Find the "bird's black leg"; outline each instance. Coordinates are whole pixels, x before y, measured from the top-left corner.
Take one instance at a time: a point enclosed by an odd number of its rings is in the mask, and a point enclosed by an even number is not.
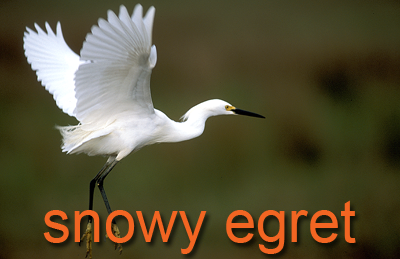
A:
[[[90,184],[89,197],[89,210],[93,210],[93,198],[95,186],[99,179],[103,179],[105,178],[101,178],[103,174],[108,175],[108,174],[112,169],[115,165],[117,160],[111,160],[109,159],[95,177],[91,180]],[[88,220],[87,228],[81,239],[81,241],[79,244],[86,238],[87,248],[86,259],[87,257],[92,258],[92,234],[91,227],[93,219],[90,215],[89,215]],[[108,206],[107,211],[109,207],[110,206]],[[107,212],[110,213],[110,211]]]
[[[109,204],[105,191],[103,185],[104,180],[106,176],[107,176],[117,163],[119,161],[114,158],[111,162],[107,161],[109,164],[106,170],[105,170],[100,174],[99,174],[91,181],[96,180],[97,184],[102,196],[107,210],[110,215],[112,211]]]
[[[103,181],[99,182],[98,183],[98,187],[102,196],[104,202],[107,210],[108,214],[111,214],[112,212],[112,211],[109,204],[108,199],[105,192],[103,185]]]
[[[119,161],[114,158],[114,160],[110,161],[110,163],[108,167],[99,177],[96,181],[106,207],[108,214],[111,214],[112,212],[111,208],[108,201],[103,185],[104,180],[117,163]],[[112,232],[114,236],[119,238],[120,236],[120,232],[118,228],[114,219],[113,218],[112,225]],[[122,245],[116,243],[115,245],[115,249],[119,249],[120,255],[122,252]]]
[[[91,180],[90,184],[89,197],[89,210],[93,210],[93,199],[95,186],[97,181],[101,176],[108,168],[110,165],[111,164],[107,161],[105,164],[95,177]],[[91,223],[93,219],[92,218],[90,215],[88,220],[90,224]]]

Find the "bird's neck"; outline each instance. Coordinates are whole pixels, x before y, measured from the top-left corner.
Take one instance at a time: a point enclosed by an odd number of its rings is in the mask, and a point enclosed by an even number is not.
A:
[[[205,126],[206,121],[210,116],[204,113],[199,113],[194,111],[181,122],[177,122],[169,119],[164,113],[158,115],[162,117],[166,116],[165,117],[165,126],[163,131],[164,133],[162,139],[158,142],[179,142],[195,138],[199,136],[203,133]]]

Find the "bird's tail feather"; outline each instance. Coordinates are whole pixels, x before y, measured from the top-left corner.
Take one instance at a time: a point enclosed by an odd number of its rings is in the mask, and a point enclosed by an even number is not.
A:
[[[75,126],[56,126],[56,128],[61,131],[60,132],[62,136],[62,151],[64,152],[71,153],[75,153],[74,150],[85,142],[85,139],[87,139],[91,133],[91,132],[86,131],[82,130],[81,124],[79,124]]]

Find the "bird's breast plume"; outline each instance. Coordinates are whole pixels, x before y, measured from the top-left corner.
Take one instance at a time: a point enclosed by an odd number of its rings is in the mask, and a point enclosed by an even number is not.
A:
[[[189,109],[180,119],[182,122],[186,122],[190,119],[188,118],[193,118],[197,112],[196,112],[198,109],[199,104]]]
[[[202,109],[201,107],[204,106],[204,105],[207,101],[200,103],[196,105],[191,108],[181,117],[181,121],[184,122],[188,121],[190,119],[188,118],[193,118],[197,115],[199,115]]]

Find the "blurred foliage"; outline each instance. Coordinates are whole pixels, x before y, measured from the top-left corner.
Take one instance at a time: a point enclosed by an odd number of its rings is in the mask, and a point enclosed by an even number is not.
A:
[[[276,256],[303,258],[397,258],[400,254],[400,187],[400,14],[400,2],[391,0],[343,1],[267,1],[263,0],[235,1],[142,1],[145,10],[153,4],[156,8],[153,42],[157,45],[158,61],[152,77],[152,92],[154,105],[177,121],[191,106],[207,99],[221,98],[238,107],[263,114],[266,120],[242,117],[222,117],[209,119],[204,135],[188,142],[150,146],[123,160],[107,179],[105,186],[113,209],[123,209],[133,214],[136,225],[134,239],[127,243],[122,256],[117,255],[108,239],[94,245],[93,258],[183,258],[179,248],[186,248],[189,243],[179,216],[170,243],[164,244],[159,236],[154,236],[151,245],[144,242],[135,213],[139,209],[149,221],[158,209],[166,223],[173,210],[184,210],[193,226],[201,210],[207,211],[206,219],[191,257],[196,258],[264,258],[257,245],[265,243],[253,229],[254,241],[244,245],[235,244],[228,239],[225,229],[226,218],[235,210],[246,210],[257,220],[262,211],[283,209],[286,213],[286,233],[285,248]],[[60,136],[53,126],[75,124],[75,120],[59,111],[51,97],[38,83],[23,54],[22,39],[25,28],[48,21],[54,28],[57,21],[61,21],[65,40],[78,53],[85,36],[100,17],[105,18],[107,9],[117,11],[121,3],[132,9],[137,2],[101,0],[37,1],[10,0],[0,2],[0,161],[2,172],[0,183],[0,258],[83,258],[86,249],[73,242],[73,212],[87,209],[89,182],[105,161],[104,157],[68,156],[59,151]],[[330,244],[320,244],[313,240],[309,231],[309,219],[317,210],[330,210],[339,218],[338,239]],[[57,245],[47,243],[42,233],[49,231],[44,222],[44,214],[55,209],[65,211],[69,217],[67,224],[72,233],[67,242]],[[344,241],[344,222],[340,212],[349,199],[356,216],[351,222],[352,235],[358,242],[350,245]],[[303,209],[309,212],[308,220],[299,222],[299,243],[291,243],[290,212]],[[95,192],[95,209],[101,216],[103,237],[106,216],[101,197]],[[272,236],[278,225],[272,221],[267,224]],[[127,229],[127,223],[120,219],[120,230]]]

